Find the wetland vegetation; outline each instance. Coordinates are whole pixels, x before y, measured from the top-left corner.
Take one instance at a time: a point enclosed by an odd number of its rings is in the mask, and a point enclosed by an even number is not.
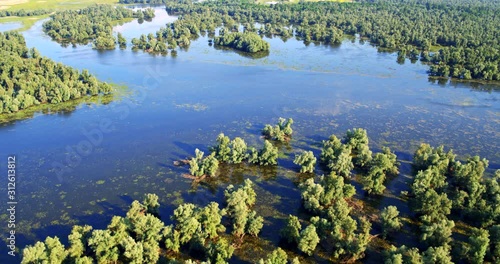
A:
[[[360,1],[351,3],[307,2],[264,5],[247,1],[119,0],[125,4],[166,4],[162,7],[97,5],[53,11],[46,9],[0,10],[0,15],[26,17],[53,14],[23,34],[15,32],[0,33],[0,115],[0,133],[9,151],[19,155],[22,194],[18,227],[19,262],[26,263],[418,263],[496,263],[500,261],[500,160],[498,148],[498,106],[499,54],[498,1],[466,0],[431,1],[395,0]],[[113,91],[111,85],[97,79],[121,82],[131,90],[119,101],[104,95]],[[489,85],[461,83],[446,82],[447,78],[489,81]],[[61,113],[42,117],[37,112],[43,105],[55,105],[42,113]],[[155,23],[159,9],[168,16]],[[14,123],[8,121],[24,117],[40,117]],[[436,84],[425,75],[444,77]],[[110,125],[107,130],[100,128],[103,122]],[[90,151],[79,151],[88,143]],[[57,110],[69,103],[68,110]],[[0,257],[1,263],[13,260]],[[38,136],[47,142],[32,140]]]
[[[114,49],[118,41],[120,45],[123,45],[123,39],[116,40],[113,34],[112,25],[117,22],[124,19],[137,18],[140,20],[151,20],[154,16],[154,10],[150,8],[144,10],[134,11],[120,6],[116,7],[109,5],[97,5],[90,7],[75,11],[71,10],[56,12],[49,21],[45,22],[43,26],[44,31],[53,39],[59,42],[85,44],[93,40],[93,46],[97,49]]]
[[[213,34],[215,28],[223,26],[229,30],[238,31],[238,24],[244,25],[244,31],[256,31],[254,24],[258,23],[263,26],[259,30],[259,34],[280,36],[286,39],[294,35],[290,28],[295,29],[295,36],[306,43],[315,42],[327,44],[335,44],[340,42],[345,34],[352,35],[356,34],[381,48],[398,51],[399,59],[421,60],[430,64],[429,75],[465,79],[500,80],[500,62],[498,37],[500,20],[494,14],[500,10],[498,2],[494,1],[487,5],[463,3],[459,1],[451,4],[428,1],[363,1],[356,3],[314,2],[303,2],[296,4],[261,5],[236,1],[205,1],[200,4],[194,4],[189,1],[167,1],[167,12],[184,16],[177,22],[191,33],[196,35],[202,30]]]
[[[488,161],[477,156],[459,162],[451,149],[447,153],[442,146],[434,148],[427,144],[422,144],[414,154],[413,162],[414,178],[410,193],[400,194],[407,197],[412,209],[412,222],[403,222],[397,206],[388,206],[378,213],[364,212],[362,202],[355,195],[357,190],[351,183],[351,172],[357,172],[367,194],[383,195],[385,188],[385,174],[397,174],[399,165],[396,156],[387,148],[383,148],[383,152],[374,154],[369,150],[367,132],[363,129],[347,130],[342,142],[334,135],[323,142],[322,161],[329,165],[342,154],[342,150],[349,150],[344,166],[329,166],[330,171],[325,175],[309,177],[298,184],[305,213],[300,215],[289,215],[280,233],[282,241],[279,245],[303,258],[318,254],[335,263],[351,263],[364,258],[368,247],[376,247],[373,241],[380,235],[387,245],[384,252],[385,263],[451,263],[464,261],[470,263],[497,262],[500,258],[499,252],[500,238],[498,234],[500,218],[500,169],[491,177],[485,177],[484,173],[488,166]],[[157,263],[161,257],[164,261],[192,263],[188,258],[213,263],[226,263],[243,246],[245,234],[257,238],[266,221],[253,208],[258,199],[251,180],[247,178],[239,189],[230,184],[224,192],[225,206],[222,210],[214,200],[202,208],[190,203],[180,204],[170,217],[172,225],[166,225],[160,220],[158,196],[154,194],[147,194],[143,202],[134,201],[125,217],[114,216],[106,230],[92,230],[92,226],[74,226],[72,232],[68,237],[69,247],[62,245],[58,237],[50,237],[24,249],[22,263],[37,263],[45,261],[52,263],[107,263],[111,262],[130,263]],[[189,171],[194,180],[199,181],[218,175],[219,161],[234,165],[247,160],[252,163],[253,150],[248,153],[246,143],[238,137],[233,140],[221,133],[211,154],[205,157],[203,152],[195,149],[195,156],[189,160]],[[403,242],[396,248],[391,241],[392,235],[406,224],[418,229],[421,243],[416,247],[407,247]],[[266,139],[264,150],[258,153],[257,166],[276,166],[277,149]],[[270,253],[267,260],[261,259],[259,263],[287,263],[287,253],[279,247]],[[307,164],[306,171],[302,167],[299,173],[314,172],[316,159],[312,152],[303,152],[308,153],[295,160],[299,164]],[[462,232],[469,240],[454,239],[452,235],[456,222],[468,227]],[[292,133],[290,118],[285,126],[281,117],[278,128],[282,126]],[[294,257],[291,263],[300,263],[299,257]],[[266,148],[273,148],[272,155],[267,154]]]
[[[97,80],[92,74],[85,70],[81,72],[75,69],[53,61],[41,55],[36,48],[29,49],[26,45],[23,35],[16,32],[7,32],[5,33],[0,33],[0,45],[1,49],[0,64],[0,82],[2,86],[0,90],[0,114],[5,113],[14,113],[32,106],[46,103],[55,104],[84,97],[90,95],[106,94],[112,91],[111,85]]]

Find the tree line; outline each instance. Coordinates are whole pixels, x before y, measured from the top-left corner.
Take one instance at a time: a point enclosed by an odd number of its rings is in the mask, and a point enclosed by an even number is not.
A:
[[[49,9],[44,9],[28,10],[21,9],[17,10],[0,10],[0,17],[19,16],[17,17],[33,16],[37,16],[42,15],[49,14],[53,12],[53,10]]]
[[[26,45],[24,37],[20,33],[14,32],[0,33],[0,113],[11,113],[16,112],[34,105],[47,103],[54,104],[91,95],[105,94],[112,92],[112,87],[107,83],[98,81],[95,77],[85,70],[81,72],[75,69],[53,61],[43,56],[34,48],[29,49]]]
[[[124,4],[158,4],[166,3],[166,0],[119,0],[119,3]]]
[[[500,34],[500,18],[496,15],[500,10],[500,6],[497,2],[489,5],[481,4],[462,5],[453,3],[442,3],[434,1],[383,1],[352,3],[318,2],[302,2],[295,4],[279,4],[267,6],[232,0],[226,1],[206,1],[194,4],[189,1],[167,1],[166,10],[171,14],[182,15],[177,25],[183,24],[193,34],[201,32],[214,33],[216,28],[223,26],[229,31],[236,31],[241,23],[246,31],[256,31],[260,34],[279,36],[285,39],[295,36],[306,43],[315,42],[330,44],[341,42],[344,34],[354,35],[356,34],[381,48],[398,51],[400,59],[409,58],[413,61],[420,59],[430,65],[429,75],[465,79],[500,80],[500,42],[498,38]],[[260,30],[255,28],[254,23],[260,23]]]
[[[137,18],[141,20],[151,20],[154,16],[154,10],[150,8],[143,10],[134,11],[120,6],[115,7],[111,5],[97,5],[77,10],[60,11],[51,16],[50,20],[43,24],[43,31],[54,40],[60,42],[84,44],[93,43],[94,48],[99,49],[114,49],[117,41],[113,35],[112,27],[114,23],[120,20],[130,18]]]

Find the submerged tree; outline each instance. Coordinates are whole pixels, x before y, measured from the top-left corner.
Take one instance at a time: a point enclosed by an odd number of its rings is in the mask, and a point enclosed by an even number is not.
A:
[[[389,206],[385,208],[384,208],[381,213],[381,218],[382,224],[383,236],[386,237],[390,232],[397,231],[401,228],[402,224],[400,221],[399,216],[399,212],[396,206]]]
[[[217,141],[217,145],[213,148],[213,153],[215,153],[215,157],[220,161],[225,162],[229,162],[231,158],[230,138],[222,133],[220,133],[217,138],[216,141]]]
[[[312,173],[314,172],[314,168],[316,164],[316,158],[313,153],[312,151],[306,151],[298,155],[295,156],[294,163],[301,166],[300,172],[303,173]]]
[[[483,229],[474,229],[472,233],[472,236],[469,237],[469,241],[470,249],[469,260],[473,263],[478,263],[476,264],[484,263],[484,259],[488,251],[490,242],[489,235],[488,231]]]
[[[157,216],[159,213],[159,209],[160,205],[158,201],[159,197],[155,194],[148,193],[147,195],[146,193],[144,200],[143,199],[143,204],[146,208],[146,212]]]
[[[427,217],[423,215],[423,223],[420,227],[422,235],[421,236],[421,240],[425,242],[431,246],[439,246],[448,244],[451,240],[452,230],[455,225],[454,221],[450,220],[445,217],[439,220],[429,221]]]
[[[339,176],[332,172],[329,175],[320,177],[319,183],[315,183],[313,177],[307,180],[303,183],[299,185],[304,206],[308,211],[319,213],[332,206],[338,206],[337,201],[347,199],[351,197],[355,194],[355,189],[353,185],[344,183],[344,178]]]
[[[266,260],[262,259],[260,259],[258,263],[261,264],[287,264],[287,255],[285,251],[278,247],[278,248],[267,255],[267,259]]]
[[[65,249],[64,245],[62,245],[57,237],[47,237],[45,242],[37,242],[34,246],[30,246],[26,247],[23,251],[23,258],[21,263],[25,264],[32,263],[56,263],[54,264],[63,263],[69,253]]]
[[[231,257],[232,256],[234,251],[234,247],[224,238],[220,238],[215,242],[210,242],[208,246],[207,252],[208,260],[212,263],[217,263],[215,264],[223,263],[227,263],[227,262]]]
[[[430,247],[424,252],[422,257],[423,261],[423,263],[448,263],[452,264],[453,263],[450,254],[449,246],[440,246],[438,247]]]
[[[396,246],[391,246],[391,248],[383,253],[385,260],[384,264],[401,264],[405,263],[412,264],[421,264],[423,263],[421,254],[420,254],[418,249],[416,248],[411,248],[409,249],[404,245],[399,248],[394,247]]]
[[[328,141],[323,141],[323,146],[320,158],[322,163],[326,165],[329,169],[333,171],[339,175],[349,179],[352,170],[354,169],[354,165],[352,161],[351,152],[351,146],[342,144],[340,140],[334,135],[331,135]]]
[[[236,137],[235,139],[231,141],[230,145],[231,151],[231,158],[230,162],[236,164],[238,164],[242,162],[247,158],[247,145],[243,139],[239,137]]]
[[[126,40],[120,32],[118,32],[117,35],[117,43],[121,49],[126,48],[127,42]]]
[[[316,228],[313,224],[309,224],[305,229],[300,232],[300,236],[299,240],[298,245],[299,250],[310,256],[311,256],[316,248],[317,245],[320,241],[320,239],[316,232]]]
[[[217,136],[217,145],[213,147],[213,151],[216,158],[220,161],[229,163],[238,164],[244,161],[248,156],[247,150],[248,148],[245,142],[242,138],[236,137],[233,141],[222,133]]]
[[[276,140],[280,142],[286,142],[290,140],[293,132],[292,126],[294,122],[292,118],[288,118],[286,121],[284,118],[279,118],[278,123],[274,127],[268,124],[263,128],[262,134],[267,138],[272,140]]]
[[[394,175],[399,173],[398,166],[397,158],[395,154],[391,152],[389,148],[385,147],[383,149],[383,153],[377,153],[370,162],[368,174],[362,178],[363,185],[363,189],[367,191],[370,195],[372,193],[381,195],[386,188],[384,184],[386,178],[388,174]]]
[[[226,209],[227,213],[233,224],[233,235],[242,240],[245,234],[257,236],[263,226],[264,219],[256,214],[256,212],[251,209],[255,203],[256,195],[253,189],[253,183],[247,178],[244,185],[238,189],[234,189],[234,186],[230,185],[224,193],[225,195],[227,205]]]
[[[275,165],[277,164],[277,160],[279,153],[278,148],[273,145],[272,143],[267,140],[265,140],[263,148],[259,151],[258,151],[254,148],[250,148],[250,152],[248,155],[248,159],[250,163],[258,164],[261,165],[266,166],[271,165]]]
[[[252,32],[247,31],[243,33],[239,32],[231,33],[226,33],[214,38],[215,45],[226,46],[246,52],[252,53],[264,51],[269,51],[270,47],[269,43],[264,40],[257,34]]]
[[[348,130],[346,133],[346,135],[343,140],[343,143],[349,145],[351,148],[354,163],[356,166],[363,167],[368,166],[372,158],[372,153],[369,147],[369,141],[366,130],[361,128],[356,128],[352,130],[354,131]]]
[[[432,148],[429,144],[422,143],[414,154],[413,161],[413,166],[416,171],[425,170],[431,166],[435,166],[441,174],[447,173],[456,156],[452,150],[445,152],[443,145],[436,148]]]
[[[69,257],[76,259],[82,257],[86,253],[87,249],[88,240],[91,235],[92,227],[88,225],[83,226],[75,225],[72,229],[71,233],[68,237],[69,242],[70,246],[68,250]]]
[[[488,160],[482,159],[478,155],[468,159],[466,163],[462,164],[459,160],[452,164],[453,169],[450,176],[450,181],[449,192],[453,198],[453,204],[455,209],[464,209],[469,212],[474,212],[476,207],[480,206],[483,200],[482,196],[486,191],[486,186],[483,182],[483,176],[484,172],[488,166]]]
[[[299,220],[296,216],[290,215],[288,216],[285,226],[281,231],[280,234],[281,238],[285,239],[288,243],[298,243],[299,241],[301,228],[302,228]]]
[[[190,169],[190,174],[196,177],[211,176],[211,177],[215,176],[218,169],[219,162],[215,157],[215,152],[204,158],[204,153],[197,148],[195,151],[195,157],[189,161]]]

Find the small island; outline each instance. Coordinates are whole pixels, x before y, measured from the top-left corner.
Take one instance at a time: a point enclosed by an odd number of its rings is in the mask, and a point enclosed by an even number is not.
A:
[[[222,35],[214,39],[215,45],[230,47],[242,51],[252,53],[269,51],[270,47],[269,43],[262,39],[258,34],[251,32],[232,32],[226,33],[222,30]]]

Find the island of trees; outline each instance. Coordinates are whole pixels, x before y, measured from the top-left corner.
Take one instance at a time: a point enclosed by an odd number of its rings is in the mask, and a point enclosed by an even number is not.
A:
[[[154,16],[154,10],[150,8],[143,10],[134,11],[120,6],[115,7],[110,5],[97,5],[79,10],[70,10],[57,12],[51,16],[51,19],[43,24],[43,30],[53,39],[59,42],[71,43],[86,44],[92,41],[95,49],[114,49],[118,41],[120,45],[123,45],[123,39],[116,40],[113,35],[112,26],[118,21],[130,18],[137,18],[140,20],[151,20]]]
[[[319,157],[319,168],[313,151],[301,151],[294,158],[298,173],[310,175],[297,183],[304,211],[299,215],[290,214],[284,219],[280,233],[281,243],[265,257],[252,259],[256,263],[298,263],[316,254],[334,263],[352,263],[365,258],[368,249],[381,251],[385,263],[497,263],[500,259],[500,169],[492,177],[485,177],[488,161],[475,156],[460,162],[451,150],[423,144],[415,151],[413,159],[413,181],[410,186],[411,192],[401,192],[401,198],[408,201],[412,212],[402,215],[396,206],[390,205],[377,212],[365,211],[361,200],[355,196],[376,199],[385,193],[386,183],[400,171],[397,156],[385,147],[375,154],[370,148],[367,131],[359,128],[347,131],[340,140],[335,134],[323,141]],[[75,226],[68,237],[69,246],[63,245],[57,237],[50,237],[24,249],[22,263],[157,263],[160,259],[175,263],[227,263],[238,252],[248,236],[257,237],[265,224],[264,219],[255,208],[257,200],[254,183],[247,178],[241,186],[229,185],[224,192],[224,207],[213,201],[203,207],[189,203],[178,206],[170,217],[172,224],[166,226],[159,216],[158,195],[147,194],[142,203],[134,200],[125,217],[115,216],[105,230],[95,230],[90,226]],[[250,166],[278,166],[278,158],[282,145],[293,139],[292,119],[280,119],[276,126],[266,125],[263,130],[264,146],[259,152],[239,137],[232,139],[221,133],[207,156],[196,148],[194,157],[183,163],[189,165],[189,172],[193,179],[200,181],[219,176],[219,163],[233,164],[246,163]],[[395,235],[402,229],[410,230],[420,243],[415,247],[407,247],[404,241],[394,241]],[[361,182],[364,190],[357,190],[351,181]],[[320,176],[314,175],[320,168],[325,174]],[[281,130],[286,137],[271,136],[281,134]]]
[[[0,17],[19,16],[17,17],[33,16],[37,16],[42,15],[49,14],[53,12],[53,10],[47,9],[27,10],[21,9],[19,10],[0,10]]]
[[[166,3],[167,0],[119,0],[119,3],[126,4],[159,4]]]
[[[53,61],[43,56],[34,48],[29,49],[26,45],[24,37],[20,34],[16,32],[0,33],[0,113],[11,113],[16,112],[34,105],[47,103],[54,104],[91,95],[105,94],[111,92],[112,88],[109,84],[98,81],[95,77],[85,70],[81,72],[75,69]]]
[[[267,51],[269,51],[270,46],[269,43],[262,39],[258,34],[251,32],[243,32],[245,33],[238,32],[234,32],[236,33],[230,32],[226,33],[223,31],[221,31],[218,37],[217,36],[214,40],[215,45],[230,47],[242,51],[252,53]]]

